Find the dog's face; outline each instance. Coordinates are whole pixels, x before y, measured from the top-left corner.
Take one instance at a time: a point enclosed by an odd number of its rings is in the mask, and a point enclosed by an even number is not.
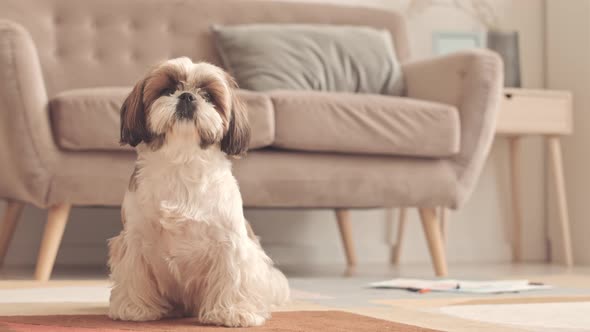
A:
[[[157,66],[148,73],[146,77],[139,81],[125,101],[121,109],[121,144],[128,144],[134,147],[143,142],[154,150],[159,148],[172,138],[191,144],[198,144],[203,150],[217,144],[227,155],[239,155],[246,151],[250,137],[250,131],[244,107],[235,95],[236,83],[226,72],[216,66],[206,63],[194,63],[189,59],[184,57],[167,61]]]

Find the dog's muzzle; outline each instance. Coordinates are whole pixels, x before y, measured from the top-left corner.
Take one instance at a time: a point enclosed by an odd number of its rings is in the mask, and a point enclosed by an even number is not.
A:
[[[196,110],[196,105],[194,101],[196,100],[195,96],[188,92],[180,94],[178,103],[176,107],[176,114],[178,118],[183,119],[193,119],[194,114]]]

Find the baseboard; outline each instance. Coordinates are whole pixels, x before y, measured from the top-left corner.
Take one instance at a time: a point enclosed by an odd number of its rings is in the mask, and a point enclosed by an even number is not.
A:
[[[272,259],[279,265],[308,265],[331,264],[345,264],[344,253],[339,242],[335,242],[329,246],[305,246],[278,244],[273,243],[269,244],[263,243],[263,247]],[[106,266],[108,251],[106,243],[103,244],[92,244],[83,246],[64,244],[60,249],[55,264],[62,265],[89,266]],[[510,245],[506,244],[493,255],[482,256],[478,255],[466,255],[460,250],[448,252],[448,263],[502,263],[511,262]],[[390,246],[383,243],[375,242],[370,245],[358,246],[356,250],[358,258],[360,264],[380,264],[388,263],[390,259]],[[37,255],[37,249],[31,250],[33,246],[14,243],[9,250],[5,265],[18,266],[31,266],[36,263]],[[409,243],[402,252],[401,262],[412,264],[430,264],[430,258],[426,249],[425,243],[420,243],[413,247]]]

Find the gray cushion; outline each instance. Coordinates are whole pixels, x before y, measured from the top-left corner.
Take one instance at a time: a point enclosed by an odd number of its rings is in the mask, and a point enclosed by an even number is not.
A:
[[[396,58],[392,38],[388,31],[359,26],[314,25],[306,24],[248,24],[229,26],[213,26],[216,43],[225,66],[237,80],[241,88],[259,91],[279,89],[369,93],[393,95],[401,95],[403,89],[400,65]]]

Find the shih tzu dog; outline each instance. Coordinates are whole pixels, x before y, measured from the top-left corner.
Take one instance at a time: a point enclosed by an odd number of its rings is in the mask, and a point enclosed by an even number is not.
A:
[[[244,217],[241,197],[236,179],[232,175],[229,157],[244,154],[249,142],[250,132],[244,107],[235,95],[236,83],[225,71],[209,63],[195,63],[185,57],[165,62],[157,66],[138,82],[123,104],[121,111],[121,143],[136,147],[138,158],[123,202],[122,217],[124,227],[121,233],[109,241],[111,278],[114,285],[111,292],[109,315],[112,319],[138,321],[156,320],[160,318],[190,316],[198,318],[201,323],[238,327],[262,325],[270,315],[271,308],[288,301],[289,287],[286,279],[263,250]]]

